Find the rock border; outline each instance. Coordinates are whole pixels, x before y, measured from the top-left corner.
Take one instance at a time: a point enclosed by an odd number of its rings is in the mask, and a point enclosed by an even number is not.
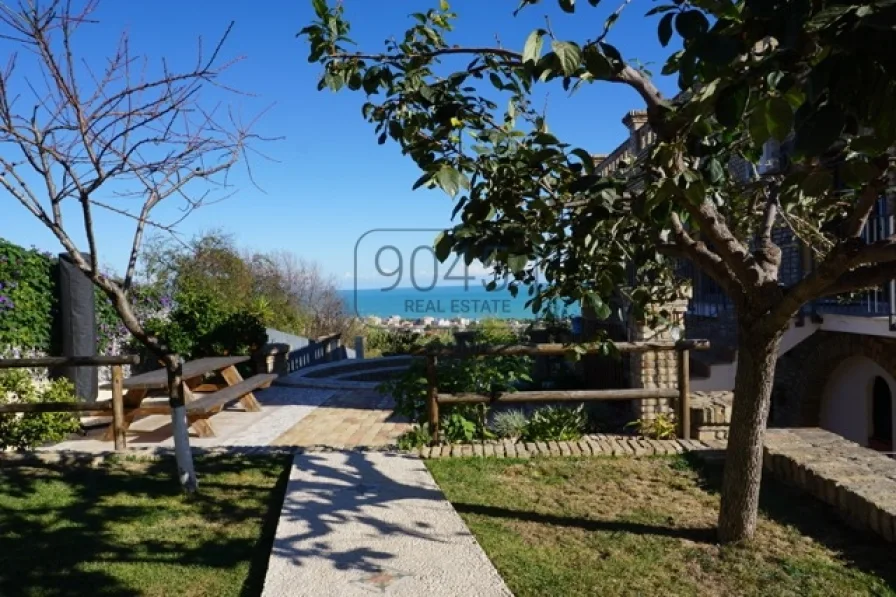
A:
[[[425,459],[466,457],[522,458],[568,456],[627,456],[632,457],[681,454],[689,452],[723,450],[726,442],[681,439],[669,440],[654,440],[628,436],[590,435],[576,441],[523,442],[501,441],[488,441],[480,443],[428,446],[412,450],[399,450],[396,445],[372,446],[234,446],[192,447],[194,456],[283,456],[307,453],[344,452],[359,452],[393,453],[397,455],[413,455]],[[110,451],[93,452],[41,450],[22,453],[10,452],[0,453],[0,467],[48,464],[93,465],[105,462],[155,460],[174,457],[173,448],[130,448],[122,452]]]

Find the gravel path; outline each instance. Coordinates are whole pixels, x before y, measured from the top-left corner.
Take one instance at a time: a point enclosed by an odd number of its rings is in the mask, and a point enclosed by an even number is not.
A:
[[[263,597],[307,596],[320,597],[346,597],[385,594],[399,596],[491,597],[510,596],[510,592],[474,538],[440,490],[420,459],[410,455],[352,451],[299,454],[295,456],[265,583]]]

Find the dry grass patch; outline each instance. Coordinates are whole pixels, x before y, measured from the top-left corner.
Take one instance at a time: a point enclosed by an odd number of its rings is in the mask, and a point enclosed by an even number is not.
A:
[[[692,466],[685,458],[554,458],[525,461],[490,459],[452,459],[428,461],[431,472],[470,527],[517,597],[552,595],[832,595],[894,595],[894,547],[846,528],[825,505],[771,482],[765,482],[762,516],[756,540],[748,546],[721,547],[715,543],[718,469]]]

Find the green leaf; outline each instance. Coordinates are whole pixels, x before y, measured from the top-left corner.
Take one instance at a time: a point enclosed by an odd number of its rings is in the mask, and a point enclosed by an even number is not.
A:
[[[557,41],[552,41],[552,48],[559,60],[563,74],[569,76],[576,72],[580,65],[582,57],[581,51],[577,45],[571,42]]]
[[[715,184],[722,180],[725,174],[723,166],[717,158],[712,158],[705,164],[705,172],[710,183]]]
[[[599,51],[595,45],[591,44],[586,47],[584,51],[584,60],[585,66],[589,73],[596,79],[600,80],[607,79],[613,75],[613,68],[608,58]]]
[[[537,62],[541,55],[543,44],[543,37],[547,32],[543,29],[538,29],[529,34],[524,47],[523,56],[523,63],[533,62]]]
[[[657,14],[668,12],[676,10],[676,6],[672,5],[660,5],[662,6],[657,6],[649,10],[644,16],[651,16]]]
[[[559,0],[559,4],[562,10],[568,13],[574,13],[575,9],[575,0]]]
[[[668,13],[664,15],[660,21],[658,29],[658,34],[659,40],[663,47],[666,47],[670,41],[673,33],[673,20],[675,15],[671,13]]]
[[[319,18],[324,18],[328,12],[328,8],[326,0],[312,0],[313,7],[316,14]]]
[[[450,255],[454,242],[452,237],[444,232],[442,232],[437,237],[434,243],[434,251],[437,258],[440,262],[444,262]]]
[[[828,104],[821,108],[807,118],[797,130],[795,145],[795,151],[802,155],[816,156],[825,152],[840,136],[845,125],[845,117],[842,111],[835,106]]]
[[[449,10],[450,6],[447,0],[440,0],[440,9],[443,13],[444,12]]]
[[[760,145],[766,142],[770,136],[770,134],[766,112],[768,108],[767,102],[757,102],[752,111],[749,117],[748,126],[751,138],[755,144]]]
[[[589,174],[593,173],[595,165],[594,160],[590,154],[586,150],[579,148],[571,150],[570,154],[574,155],[580,159],[586,172]]]
[[[514,273],[523,272],[528,263],[528,257],[525,255],[513,255],[508,258],[507,263],[507,267]]]
[[[793,112],[789,103],[783,97],[772,97],[769,101],[766,114],[768,121],[768,130],[772,137],[779,141],[783,141],[791,132],[793,127]]]
[[[704,34],[709,30],[709,22],[700,10],[688,10],[677,14],[675,21],[675,25],[676,29],[681,36],[686,39],[692,39]]]
[[[413,186],[411,190],[415,190],[431,182],[433,177],[433,173],[427,172],[420,176]]]
[[[808,196],[813,197],[817,197],[821,196],[832,189],[834,181],[832,175],[826,171],[814,171],[805,178],[801,186],[802,191]]]
[[[596,316],[599,320],[606,320],[612,313],[610,306],[605,303],[600,297],[595,294],[589,294],[587,298],[592,309],[593,309]]]
[[[841,170],[841,175],[844,182],[848,185],[855,188],[861,187],[879,175],[878,169],[868,162],[862,159],[855,159],[849,161],[842,165]]]
[[[749,88],[745,83],[728,87],[722,90],[717,96],[715,108],[715,114],[717,119],[720,124],[726,127],[732,127],[737,126],[741,122],[749,97]]]
[[[453,198],[457,195],[461,187],[468,186],[465,176],[449,165],[443,165],[436,175],[436,182],[447,194]]]

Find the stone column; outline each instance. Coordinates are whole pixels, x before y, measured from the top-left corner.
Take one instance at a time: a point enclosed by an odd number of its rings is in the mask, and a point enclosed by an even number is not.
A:
[[[678,357],[675,351],[630,354],[630,388],[678,388],[677,377]],[[688,298],[679,300],[652,307],[655,313],[668,312],[667,322],[655,326],[643,321],[629,321],[629,337],[632,342],[647,341],[674,341],[673,329],[678,328],[678,338],[684,338],[684,316],[687,310]],[[674,410],[669,399],[644,399],[633,401],[634,418],[649,420],[653,419],[659,414],[673,414]]]
[[[278,375],[285,375],[287,372],[287,359],[290,348],[289,344],[277,343],[268,343],[263,346],[257,351],[253,357],[255,365],[256,373],[260,374],[267,373],[275,373]]]

